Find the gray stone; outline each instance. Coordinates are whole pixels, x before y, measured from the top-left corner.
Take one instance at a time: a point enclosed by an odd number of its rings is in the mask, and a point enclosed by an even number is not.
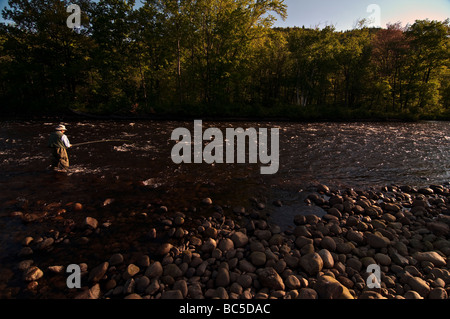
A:
[[[113,255],[112,255],[109,260],[109,264],[112,266],[115,266],[121,264],[124,260],[123,254],[117,253]]]
[[[409,264],[409,260],[398,253],[397,252],[393,252],[391,255],[391,258],[394,263],[398,265],[403,267]]]
[[[255,272],[256,268],[250,262],[246,260],[240,260],[238,264],[239,269],[244,272],[251,273]]]
[[[430,292],[430,288],[426,281],[418,277],[410,277],[408,281],[408,285],[415,291],[424,298],[427,297]]]
[[[201,250],[204,252],[209,253],[213,251],[217,246],[217,245],[216,241],[212,238],[207,238],[209,239],[206,239],[201,247]]]
[[[299,291],[298,299],[311,299],[313,300],[318,299],[318,295],[316,291],[310,288],[301,288]]]
[[[284,284],[282,279],[279,275],[275,270],[274,268],[270,267],[266,267],[259,272],[258,278],[260,282],[263,286],[273,290],[284,290],[285,288],[285,284]]]
[[[233,242],[235,247],[238,248],[244,247],[248,243],[249,239],[248,239],[247,235],[241,232],[236,232],[232,234],[231,239]]]
[[[145,277],[146,276],[152,279],[152,278],[156,278],[162,276],[163,272],[163,268],[160,262],[158,261],[156,261],[148,267],[145,273]]]
[[[230,282],[230,275],[228,269],[224,268],[226,267],[222,267],[220,268],[219,268],[217,276],[215,280],[216,286],[219,287],[225,287],[229,286]]]
[[[284,258],[284,264],[285,262],[284,269],[286,265],[290,267],[291,268],[295,268],[297,267],[299,262],[299,258],[294,256],[289,255],[285,255]],[[281,259],[280,261],[282,261]]]
[[[157,250],[157,254],[162,256],[168,254],[173,247],[170,243],[165,243],[160,246],[159,246]]]
[[[420,262],[423,261],[427,261],[432,262],[434,266],[438,267],[442,267],[446,265],[446,260],[436,252],[415,252],[417,253],[413,254],[413,258]]]
[[[346,265],[359,272],[360,270],[361,272],[362,268],[363,265],[361,261],[355,257],[354,257],[347,259]]]
[[[127,280],[131,278],[138,273],[139,273],[140,269],[139,267],[133,264],[129,264],[126,269],[124,273],[123,272],[123,277],[126,281]]]
[[[147,276],[142,276],[135,279],[136,286],[135,284],[135,287],[136,291],[141,293],[145,291],[148,286],[149,286],[151,281],[150,280]]]
[[[78,294],[73,298],[75,299],[97,299],[100,297],[101,289],[100,291],[100,286],[98,283],[94,285],[89,289],[87,289]]]
[[[164,267],[164,273],[163,271],[164,276],[169,276],[175,279],[181,276],[182,276],[182,272],[180,268],[175,264],[169,264],[165,266]]]
[[[338,242],[337,245],[336,249],[338,253],[344,254],[348,254],[352,251],[353,247],[353,245],[351,243],[347,242]]]
[[[179,290],[167,290],[169,291],[164,291],[161,296],[161,299],[165,299],[174,300],[183,299],[183,295],[181,291]]]
[[[380,265],[385,266],[389,266],[391,263],[391,259],[388,255],[380,253],[377,253],[374,258]]]
[[[379,236],[371,233],[365,233],[365,236],[368,244],[373,248],[378,249],[382,248],[386,248],[390,243],[389,239],[383,236]]]
[[[45,239],[36,245],[38,250],[43,250],[47,249],[52,246],[54,242],[55,242],[53,238],[50,237]]]
[[[322,270],[323,266],[323,261],[319,254],[315,253],[311,253],[301,257],[300,260],[300,267],[307,273],[312,276],[316,275],[316,274]]]
[[[295,245],[300,249],[307,245],[311,245],[313,244],[313,240],[304,236],[300,236],[296,238]]]
[[[234,249],[234,244],[232,240],[228,238],[224,238],[219,241],[218,247],[222,252],[226,252],[231,250]]]
[[[359,299],[363,300],[370,299],[388,299],[384,297],[379,293],[375,291],[364,291],[359,297]]]
[[[145,292],[149,295],[153,295],[159,291],[161,286],[158,280],[155,279],[151,281],[150,285],[146,288]]]
[[[28,260],[24,260],[20,262],[19,261],[18,268],[18,269],[23,271],[31,267],[31,266],[34,262],[34,261],[30,259]]]
[[[184,280],[177,280],[173,286],[174,291],[175,290],[178,290],[182,292],[183,298],[186,298],[188,294],[188,286],[186,281]]]
[[[18,257],[23,257],[28,256],[33,254],[33,252],[32,248],[29,247],[28,246],[21,248],[21,249],[18,254]]]
[[[254,234],[257,238],[261,240],[265,240],[268,241],[272,236],[272,234],[270,230],[263,230],[259,229],[255,231]]]
[[[98,222],[95,218],[91,217],[86,217],[85,220],[85,226],[89,227],[93,229],[96,229],[98,226]]]
[[[35,281],[43,277],[44,274],[42,270],[35,266],[31,266],[25,271],[23,275],[23,279],[26,281]]]
[[[123,293],[126,294],[130,294],[134,293],[135,288],[136,284],[134,279],[133,278],[129,278],[125,283],[123,289]]]
[[[47,269],[52,272],[56,274],[63,274],[65,269],[65,267],[63,266],[56,265],[54,266],[49,266]]]
[[[439,287],[431,290],[428,296],[429,299],[435,299],[446,300],[448,299],[448,295],[445,289],[441,287]]]
[[[347,288],[334,278],[329,276],[321,276],[318,280],[314,286],[314,288],[318,294],[321,299],[354,299]]]
[[[318,252],[323,262],[323,267],[326,268],[330,269],[334,267],[334,260],[330,252],[326,249],[323,249]]]
[[[301,283],[298,278],[294,275],[289,275],[284,282],[287,289],[293,290],[300,289],[301,285]]]
[[[410,290],[404,295],[405,299],[424,299],[420,294],[415,291],[411,290]]]
[[[101,280],[104,276],[109,266],[109,262],[105,262],[101,264],[94,268],[90,271],[88,281],[97,282]]]
[[[357,244],[363,244],[364,240],[364,236],[362,232],[358,231],[355,231],[351,229],[347,232],[346,239],[347,237],[347,240],[355,242]]]
[[[208,205],[212,205],[212,199],[210,198],[204,198],[202,201],[203,204]]]
[[[267,258],[265,253],[264,252],[254,251],[256,252],[252,252],[250,256],[250,260],[252,264],[258,267],[261,266],[265,265]]]
[[[188,296],[193,299],[204,299],[203,293],[202,290],[201,285],[199,282],[195,282],[188,286]]]
[[[143,299],[140,295],[136,293],[133,293],[128,295],[123,299],[127,299],[138,300]]]
[[[321,247],[330,251],[333,252],[336,250],[336,242],[333,240],[334,239],[328,236],[325,236],[321,241],[320,245]]]

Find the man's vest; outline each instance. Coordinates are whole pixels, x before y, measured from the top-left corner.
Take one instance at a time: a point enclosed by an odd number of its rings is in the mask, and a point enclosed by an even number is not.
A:
[[[63,133],[59,131],[57,131],[51,134],[49,139],[48,146],[52,148],[61,148],[66,149],[66,147],[63,141],[62,142]]]

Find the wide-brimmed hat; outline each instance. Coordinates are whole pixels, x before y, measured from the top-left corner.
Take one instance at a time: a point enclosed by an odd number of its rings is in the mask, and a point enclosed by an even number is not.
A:
[[[58,125],[55,129],[57,131],[66,131],[67,130],[65,126],[61,124],[62,125]]]

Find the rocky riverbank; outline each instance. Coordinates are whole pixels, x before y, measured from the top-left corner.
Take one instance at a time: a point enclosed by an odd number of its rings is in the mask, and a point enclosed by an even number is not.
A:
[[[45,220],[51,227],[42,231],[40,236],[23,232],[19,236],[16,256],[8,258],[16,263],[10,268],[1,267],[0,290],[3,298],[174,299],[269,299],[448,299],[450,291],[450,187],[437,185],[423,188],[389,186],[377,191],[331,190],[326,185],[318,185],[305,201],[307,205],[320,207],[327,213],[322,217],[298,214],[293,220],[291,229],[282,231],[280,227],[269,222],[265,209],[268,205],[282,206],[283,202],[264,203],[252,198],[253,210],[242,207],[221,207],[214,204],[214,199],[206,198],[194,209],[175,212],[162,205],[148,205],[147,209],[126,214],[127,222],[132,218],[135,231],[128,231],[120,237],[113,230],[120,221],[121,215],[102,221],[95,215],[96,207],[90,207],[84,203],[42,204],[39,212],[26,207],[11,213],[9,218],[20,220],[25,226]],[[78,264],[81,269],[81,289],[69,289],[66,285],[68,264]],[[367,285],[369,265],[379,265],[381,269],[381,289],[370,289]],[[107,198],[101,206],[108,207],[115,202]],[[54,257],[65,254],[65,260]]]

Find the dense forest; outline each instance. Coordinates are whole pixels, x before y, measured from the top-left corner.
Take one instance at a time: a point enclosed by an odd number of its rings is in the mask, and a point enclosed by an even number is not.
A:
[[[69,0],[10,0],[2,13],[4,19],[13,23],[0,23],[0,97],[2,114],[54,114],[71,110],[100,114],[142,114],[192,116],[224,116],[283,117],[295,119],[397,118],[410,119],[450,119],[450,21],[417,20],[413,25],[390,24],[381,29],[369,28],[363,19],[353,30],[341,32],[330,26],[322,28],[273,28],[275,20],[287,17],[287,7],[282,0],[142,0],[138,7],[133,0],[81,0],[77,2],[81,9],[81,28],[70,29],[67,25]]]

